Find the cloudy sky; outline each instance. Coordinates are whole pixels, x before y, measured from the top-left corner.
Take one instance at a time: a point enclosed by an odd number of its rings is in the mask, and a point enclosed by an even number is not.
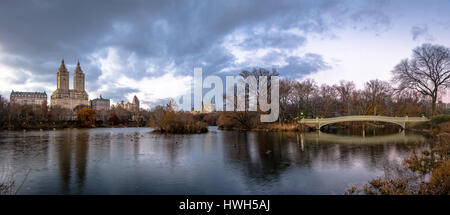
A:
[[[191,83],[194,67],[202,67],[205,75],[216,74],[221,76],[235,74],[241,70],[254,67],[277,68],[284,78],[299,79],[313,78],[319,83],[335,84],[343,79],[354,81],[360,88],[370,79],[390,80],[393,67],[403,59],[409,57],[413,48],[423,43],[432,43],[450,47],[450,1],[387,1],[249,1],[237,0],[215,1],[198,0],[184,1],[125,1],[113,0],[97,1],[1,0],[0,5],[0,94],[9,98],[10,91],[45,91],[50,95],[56,88],[56,72],[63,57],[72,75],[78,59],[86,75],[86,88],[91,99],[101,95],[114,101],[131,100],[135,94],[148,107],[184,93]],[[444,96],[445,101],[450,102],[449,96]]]

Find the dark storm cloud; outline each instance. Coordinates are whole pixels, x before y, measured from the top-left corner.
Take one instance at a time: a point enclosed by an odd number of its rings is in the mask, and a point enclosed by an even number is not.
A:
[[[366,1],[368,2],[359,1],[353,2],[357,7],[353,13],[351,13],[351,18],[356,24],[360,24],[361,28],[366,29],[372,29],[379,30],[379,28],[385,28],[389,26],[390,22],[390,18],[384,11],[391,1],[387,0],[375,0],[373,1]]]
[[[124,100],[125,103],[128,101],[124,99],[123,94],[131,93],[135,93],[137,92],[136,89],[125,87],[117,87],[110,90],[109,91],[102,94],[102,97],[112,99],[116,101],[119,101]]]
[[[418,39],[432,40],[432,36],[429,34],[428,30],[428,26],[426,25],[416,25],[412,27],[411,30],[412,39],[416,41],[420,40]]]
[[[306,37],[297,35],[276,32],[294,28],[304,35],[311,33],[322,33],[343,25],[349,20],[354,19],[363,22],[387,24],[390,20],[378,8],[386,2],[363,4],[355,7],[353,3],[333,1],[241,1],[237,0],[225,1],[177,1],[173,0],[157,1],[121,1],[117,0],[93,1],[49,1],[45,0],[23,1],[0,1],[0,50],[14,56],[0,61],[14,68],[31,71],[33,75],[21,80],[36,79],[54,85],[56,72],[59,66],[60,60],[64,57],[72,72],[77,60],[81,61],[82,68],[87,74],[87,88],[93,91],[100,86],[98,79],[102,73],[98,63],[94,62],[93,54],[100,53],[109,47],[117,49],[120,57],[134,64],[128,66],[129,70],[123,72],[126,76],[138,80],[144,76],[161,76],[166,68],[173,64],[177,75],[192,75],[193,66],[202,66],[206,74],[215,74],[226,68],[240,66],[235,63],[236,58],[223,44],[227,37],[237,32],[244,32],[248,37],[236,46],[251,51],[255,51],[260,48],[273,48],[280,49],[280,53],[303,46],[307,43]],[[319,55],[300,57],[290,57],[282,53],[279,58],[286,57],[289,64],[279,69],[284,74],[297,77],[326,68],[325,64]],[[110,97],[121,98],[133,90],[118,88]],[[154,67],[155,72],[148,72],[147,67]]]
[[[272,34],[265,34],[261,35],[256,35],[253,37],[248,38],[243,42],[240,45],[241,47],[250,49],[261,48],[273,48],[290,49],[294,49],[298,47],[298,46],[302,46],[306,41],[306,38],[302,36],[294,35],[290,34],[286,35]]]
[[[304,75],[313,73],[322,70],[330,68],[330,65],[327,64],[320,55],[311,53],[308,53],[304,55],[306,56],[300,57],[295,56],[293,57],[287,57],[286,60],[288,63],[288,65],[279,68],[278,70],[281,76],[283,76],[289,78],[294,78],[299,76],[300,75]]]

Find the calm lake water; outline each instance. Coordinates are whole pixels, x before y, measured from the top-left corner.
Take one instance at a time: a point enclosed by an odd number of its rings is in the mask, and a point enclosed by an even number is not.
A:
[[[409,133],[399,133],[371,136],[338,135],[321,132],[306,133],[284,132],[252,132],[222,131],[210,126],[210,130],[207,134],[184,135],[168,135],[152,133],[150,128],[119,128],[69,129],[53,131],[44,131],[16,132],[4,131],[0,132],[0,179],[6,175],[13,177],[18,185],[23,184],[17,194],[342,194],[350,184],[360,184],[378,176],[384,175],[384,167],[388,164],[396,163],[410,154],[409,146],[416,144],[427,146],[427,139],[420,135]]]

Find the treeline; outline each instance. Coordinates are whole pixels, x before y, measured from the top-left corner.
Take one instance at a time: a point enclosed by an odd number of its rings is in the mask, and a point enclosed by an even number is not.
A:
[[[259,122],[261,111],[227,111],[211,113],[193,113],[173,110],[174,103],[164,106],[158,106],[150,110],[141,110],[137,112],[131,112],[119,106],[115,106],[106,111],[97,111],[92,126],[150,126],[162,132],[185,133],[196,133],[204,130],[205,125],[217,125],[223,129],[242,129],[247,130],[252,129],[293,130],[299,129],[295,122],[300,118],[333,117],[351,115],[411,116],[411,117],[424,115],[428,117],[432,115],[432,102],[430,98],[415,91],[404,89],[400,91],[393,88],[389,82],[378,80],[372,80],[366,83],[363,89],[357,89],[355,84],[350,81],[340,81],[339,84],[331,85],[323,84],[319,86],[315,81],[310,79],[302,81],[282,79],[279,86],[279,99],[280,109],[278,122],[268,124]],[[0,127],[12,129],[33,128],[54,128],[79,126],[86,127],[85,123],[80,120],[77,111],[66,110],[58,107],[49,108],[46,104],[39,106],[24,106],[12,104],[0,96]],[[275,70],[270,71],[263,69],[254,69],[250,71],[244,71],[239,74],[243,76],[253,75],[257,77],[279,75]],[[435,114],[447,114],[449,109],[439,102],[436,106]]]
[[[158,106],[150,110],[142,109],[138,111],[130,111],[119,106],[113,106],[108,110],[101,110],[95,111],[86,106],[80,106],[72,110],[64,109],[57,106],[50,107],[46,104],[38,105],[20,105],[8,102],[7,100],[0,96],[0,128],[13,130],[24,129],[42,129],[65,128],[75,127],[80,128],[105,127],[142,127],[147,126],[155,128],[155,131],[171,133],[200,133],[207,132],[207,125],[215,125],[218,116],[217,113],[203,114],[195,114],[183,111],[176,111],[174,107],[176,105],[173,101],[166,105]]]
[[[120,107],[113,107],[109,110],[101,111],[94,111],[85,106],[81,106],[73,111],[56,106],[50,108],[47,104],[37,105],[22,105],[14,104],[9,102],[0,95],[0,128],[5,129],[17,130],[18,129],[49,129],[56,128],[79,127],[94,127],[117,126],[146,126],[151,112],[147,110],[141,110],[137,112],[133,112]]]
[[[325,84],[319,85],[312,80],[299,81],[287,80],[280,81],[280,118],[282,121],[291,120],[297,117],[315,118],[316,117],[331,117],[351,115],[372,115],[395,116],[431,116],[431,100],[419,93],[409,90],[396,91],[389,82],[376,79],[366,82],[363,89],[357,89],[354,83],[350,81],[340,81],[340,83],[335,85],[329,85]],[[441,103],[437,107],[436,114],[441,114],[447,112],[446,106]]]
[[[310,79],[301,81],[288,79],[281,79],[279,87],[279,102],[280,106],[279,119],[277,123],[268,124],[260,123],[259,118],[261,112],[239,111],[221,112],[216,123],[220,128],[227,129],[254,129],[293,130],[300,129],[294,126],[296,120],[303,118],[321,118],[354,115],[369,115],[400,116],[398,117],[409,116],[413,117],[422,116],[432,117],[432,100],[430,97],[413,90],[405,89],[400,90],[393,88],[391,83],[377,79],[366,82],[363,89],[357,89],[354,82],[341,80],[339,84],[331,85],[326,84],[318,85],[315,81]],[[254,69],[251,71],[244,71],[239,74],[245,77],[251,75],[256,77],[263,76],[273,76],[279,74],[274,70],[270,71],[263,69]],[[448,113],[448,109],[442,102],[438,102],[434,115],[436,115]],[[248,86],[249,89],[257,86]]]
[[[53,110],[51,111],[48,109],[46,103],[40,106],[24,105],[16,105],[9,102],[0,95],[0,127],[4,129],[21,129],[36,128],[43,127],[45,123],[51,122],[55,122],[59,121],[60,115],[59,110]]]
[[[443,90],[450,86],[450,49],[440,45],[424,44],[413,49],[411,57],[402,60],[391,70],[393,77],[391,82],[372,80],[366,83],[363,89],[356,89],[354,82],[343,81],[335,85],[324,84],[319,86],[312,80],[299,81],[287,79],[282,80],[280,84],[280,105],[279,124],[305,117],[330,117],[350,115],[420,116],[424,115],[430,117],[448,112],[448,110],[438,97],[443,95]],[[261,125],[253,121],[252,114],[257,117],[259,113],[235,113],[231,112],[222,117],[224,127],[248,128]],[[254,69],[250,71],[243,71],[239,74],[244,77],[251,75],[255,77],[264,76],[275,76],[279,74],[274,70],[270,72],[264,69]],[[246,89],[258,87],[257,82],[254,86],[250,86]]]
[[[298,119],[302,118],[331,117],[353,115],[414,116],[431,116],[431,99],[411,90],[396,91],[389,82],[378,80],[372,80],[366,83],[363,89],[357,89],[355,84],[350,81],[342,81],[338,84],[334,85],[323,84],[319,86],[314,80],[297,81],[283,78],[280,82],[279,97],[280,109],[279,120],[270,126],[282,126],[278,130],[283,130],[283,127],[292,125]],[[137,112],[131,112],[117,105],[106,111],[96,111],[94,126],[150,126],[162,131],[191,129],[196,122],[201,122],[210,125],[216,125],[224,129],[244,129],[267,128],[267,124],[259,123],[260,112],[242,111],[234,111],[203,114],[191,114],[187,112],[182,115],[175,115],[169,116],[171,112],[169,106],[158,106],[150,110],[141,110]],[[41,106],[26,106],[11,104],[0,95],[0,127],[12,129],[33,128],[44,128],[80,126],[77,112],[56,107],[49,108],[45,103]],[[260,76],[258,75],[279,75],[274,71],[269,71],[262,69],[255,69],[251,72],[246,71],[240,74]],[[441,103],[437,104],[436,114],[448,113],[448,109]],[[168,114],[163,126],[163,115]],[[177,121],[183,119],[183,123]],[[183,128],[185,124],[190,126]],[[184,112],[176,112],[180,114]]]

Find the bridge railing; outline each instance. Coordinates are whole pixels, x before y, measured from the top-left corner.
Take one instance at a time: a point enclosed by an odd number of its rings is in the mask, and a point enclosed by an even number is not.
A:
[[[421,122],[428,121],[430,120],[425,117],[407,117],[409,116],[401,117],[392,117],[384,116],[364,115],[356,115],[352,116],[345,116],[329,118],[324,118],[306,119],[304,118],[298,121],[300,123],[320,123],[324,122],[329,123],[335,122],[356,121],[377,121],[398,122]]]

